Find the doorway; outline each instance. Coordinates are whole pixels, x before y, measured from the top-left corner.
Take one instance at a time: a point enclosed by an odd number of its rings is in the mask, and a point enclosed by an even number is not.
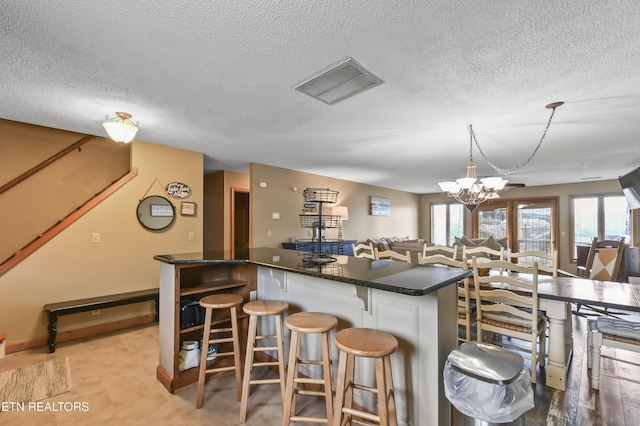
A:
[[[232,192],[232,220],[231,224],[232,234],[232,258],[247,259],[249,255],[249,191],[245,189],[235,188],[231,188]]]

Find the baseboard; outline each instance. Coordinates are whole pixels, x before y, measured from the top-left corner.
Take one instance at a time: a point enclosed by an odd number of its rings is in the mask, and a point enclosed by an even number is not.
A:
[[[148,314],[148,315],[122,320],[64,332],[59,332],[56,337],[56,343],[64,342],[86,337],[90,337],[108,332],[155,322],[156,318],[156,314]],[[47,346],[48,336],[35,337],[36,338],[12,342],[6,342],[6,353],[8,354],[44,346]]]

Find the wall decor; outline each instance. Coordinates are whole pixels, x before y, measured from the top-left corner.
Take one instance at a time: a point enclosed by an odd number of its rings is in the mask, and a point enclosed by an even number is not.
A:
[[[182,202],[181,205],[181,215],[186,216],[196,216],[197,204],[194,202]]]
[[[178,199],[185,199],[191,196],[192,192],[191,188],[186,184],[179,182],[170,182],[165,186],[165,191],[170,197]]]
[[[370,206],[372,216],[390,216],[390,202],[389,198],[381,197],[371,196],[371,208]]]
[[[140,224],[146,229],[156,231],[167,229],[175,222],[175,209],[171,202],[165,197],[153,195],[141,199],[137,208],[137,217]]]
[[[168,205],[156,204],[151,204],[150,207],[150,215],[153,217],[171,217],[174,215],[174,211],[172,206]]]

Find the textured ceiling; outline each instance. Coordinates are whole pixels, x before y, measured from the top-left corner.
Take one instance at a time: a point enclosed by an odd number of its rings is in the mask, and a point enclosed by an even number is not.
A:
[[[612,179],[640,165],[640,8],[636,0],[594,1],[575,0],[550,2],[445,0],[441,1],[337,0],[284,2],[280,1],[101,1],[71,0],[44,2],[0,0],[0,118],[103,136],[102,120],[116,111],[127,111],[140,123],[139,140],[205,153],[205,171],[226,170],[248,171],[250,161],[418,193],[439,192],[437,181],[455,179],[464,173],[469,153],[468,124],[472,124],[480,144],[491,162],[506,169],[526,161],[536,147],[550,113],[545,104],[564,100],[535,159],[507,179],[530,186],[582,181],[586,178]],[[349,55],[386,82],[331,107],[294,90],[293,86]],[[495,174],[474,147],[474,155],[480,176]]]

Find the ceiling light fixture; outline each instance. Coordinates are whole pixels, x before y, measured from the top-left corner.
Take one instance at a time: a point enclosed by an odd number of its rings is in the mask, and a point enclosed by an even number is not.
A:
[[[138,122],[134,122],[130,120],[132,116],[130,114],[123,112],[116,112],[117,117],[110,118],[107,114],[105,117],[108,121],[103,122],[103,126],[113,141],[124,143],[128,143],[132,141],[138,130]]]
[[[456,181],[439,182],[442,191],[472,211],[480,204],[490,199],[499,197],[499,191],[503,189],[507,183],[507,180],[497,177],[490,177],[478,180],[476,176],[476,167],[473,161],[473,144],[475,143],[478,149],[489,165],[497,172],[505,176],[514,171],[528,164],[533,158],[540,147],[550,125],[556,109],[565,102],[556,102],[546,105],[546,109],[552,109],[550,117],[539,142],[532,154],[525,162],[518,166],[508,169],[503,169],[498,167],[491,163],[482,150],[476,138],[471,124],[467,128],[470,135],[469,164],[468,162],[466,177],[457,179]]]

